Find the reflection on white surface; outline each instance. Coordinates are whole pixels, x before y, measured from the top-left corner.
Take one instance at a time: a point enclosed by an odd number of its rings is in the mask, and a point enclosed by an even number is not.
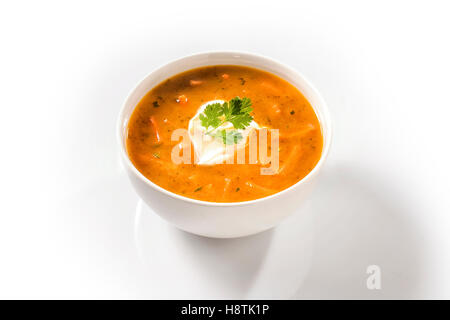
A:
[[[202,237],[190,234],[172,227],[162,220],[143,203],[139,202],[136,215],[136,244],[139,254],[147,269],[149,275],[153,275],[158,278],[167,277],[166,289],[172,291],[173,297],[182,298],[226,298],[235,299],[244,298],[248,299],[267,298],[288,298],[294,294],[300,285],[310,265],[311,247],[311,224],[307,212],[296,215],[288,222],[278,228],[247,237],[232,239],[215,239]]]
[[[314,218],[315,239],[311,271],[308,275],[307,279],[293,297],[297,298],[344,299],[348,298],[365,299],[418,298],[425,292],[423,279],[426,272],[424,265],[425,258],[424,249],[427,244],[420,236],[420,228],[407,218],[410,213],[396,196],[396,190],[372,178],[369,172],[343,166],[335,166],[325,171],[318,191],[312,195],[311,201]],[[381,268],[382,290],[368,290],[366,283],[368,275],[366,271],[369,265],[377,265]]]
[[[135,238],[137,250],[148,274],[155,283],[161,283],[162,297],[183,298],[281,299],[292,298],[414,298],[420,296],[423,285],[422,255],[423,247],[414,236],[415,227],[404,221],[400,205],[394,205],[379,198],[368,180],[364,181],[353,172],[344,168],[336,168],[326,172],[322,178],[321,186],[306,205],[276,228],[253,236],[234,239],[210,239],[189,234],[170,226],[140,201],[137,207],[135,226]],[[375,264],[381,266],[383,286],[382,290],[368,290],[366,283],[368,266]]]

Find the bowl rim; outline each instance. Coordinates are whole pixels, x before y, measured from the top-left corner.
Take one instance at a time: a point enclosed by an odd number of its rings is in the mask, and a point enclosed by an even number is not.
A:
[[[205,51],[189,54],[169,61],[155,68],[147,74],[130,90],[121,107],[117,121],[116,128],[116,137],[119,144],[120,151],[123,162],[139,179],[152,188],[175,199],[203,206],[218,207],[229,207],[250,205],[270,200],[292,191],[302,185],[310,181],[313,177],[317,175],[324,163],[329,153],[332,140],[333,125],[327,105],[325,101],[319,92],[303,74],[287,65],[275,59],[263,55],[245,51],[221,50],[215,51]],[[165,189],[156,184],[142,174],[134,165],[129,158],[124,141],[124,136],[123,123],[128,123],[129,117],[125,119],[124,116],[128,101],[141,84],[149,77],[153,74],[163,69],[169,65],[195,56],[208,55],[212,54],[246,55],[248,57],[253,57],[269,61],[290,72],[295,74],[300,77],[319,101],[321,111],[323,116],[323,120],[327,125],[326,137],[323,138],[325,142],[320,159],[313,169],[303,178],[289,187],[271,195],[257,199],[237,202],[216,202],[199,200],[180,195]],[[252,67],[268,72],[273,73],[266,70],[262,67]],[[135,106],[130,114],[133,113]]]

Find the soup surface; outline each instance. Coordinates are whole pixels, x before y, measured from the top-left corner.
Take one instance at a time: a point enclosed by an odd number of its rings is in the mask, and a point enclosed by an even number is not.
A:
[[[258,199],[278,192],[291,186],[306,176],[314,167],[321,157],[323,141],[320,125],[314,110],[302,94],[292,85],[279,77],[264,71],[247,67],[227,65],[196,68],[174,76],[162,82],[146,94],[135,108],[129,121],[126,142],[128,155],[135,166],[145,177],[165,189],[186,197],[200,200],[216,202],[237,202]],[[179,146],[181,140],[172,141],[172,133],[177,129],[188,129],[189,123],[197,114],[201,106],[211,101],[218,100],[229,101],[236,97],[248,98],[252,105],[251,117],[260,128],[278,129],[279,135],[278,153],[279,157],[279,165],[273,175],[261,174],[261,168],[267,168],[271,163],[249,163],[249,138],[241,135],[240,139],[245,148],[246,160],[244,164],[219,163],[215,164],[183,163],[176,164],[172,157],[173,150]],[[273,153],[269,132],[268,154]],[[191,145],[193,156],[197,150]]]

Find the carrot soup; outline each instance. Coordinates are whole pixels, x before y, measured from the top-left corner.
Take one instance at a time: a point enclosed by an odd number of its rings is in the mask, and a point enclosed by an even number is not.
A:
[[[189,198],[213,202],[241,202],[265,197],[284,190],[304,178],[317,164],[322,154],[323,140],[320,124],[311,105],[297,88],[279,77],[265,71],[243,66],[219,65],[193,69],[174,76],[162,82],[147,93],[136,106],[128,123],[126,145],[128,154],[135,167],[149,180],[167,190]]]

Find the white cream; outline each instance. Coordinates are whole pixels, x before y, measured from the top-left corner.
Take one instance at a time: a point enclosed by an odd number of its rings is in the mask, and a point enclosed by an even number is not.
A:
[[[194,150],[197,158],[197,164],[202,165],[210,165],[223,163],[229,158],[234,157],[234,153],[227,152],[226,146],[221,140],[205,134],[208,130],[201,125],[200,115],[208,105],[215,103],[223,103],[226,101],[220,100],[213,100],[201,105],[194,117],[189,121],[188,132],[189,136],[194,147]],[[235,145],[236,151],[245,148],[248,137],[252,130],[256,129],[260,129],[259,125],[253,120],[246,129],[237,129],[241,134],[243,138]],[[217,128],[216,130],[229,129],[233,128],[233,124],[226,122]]]

